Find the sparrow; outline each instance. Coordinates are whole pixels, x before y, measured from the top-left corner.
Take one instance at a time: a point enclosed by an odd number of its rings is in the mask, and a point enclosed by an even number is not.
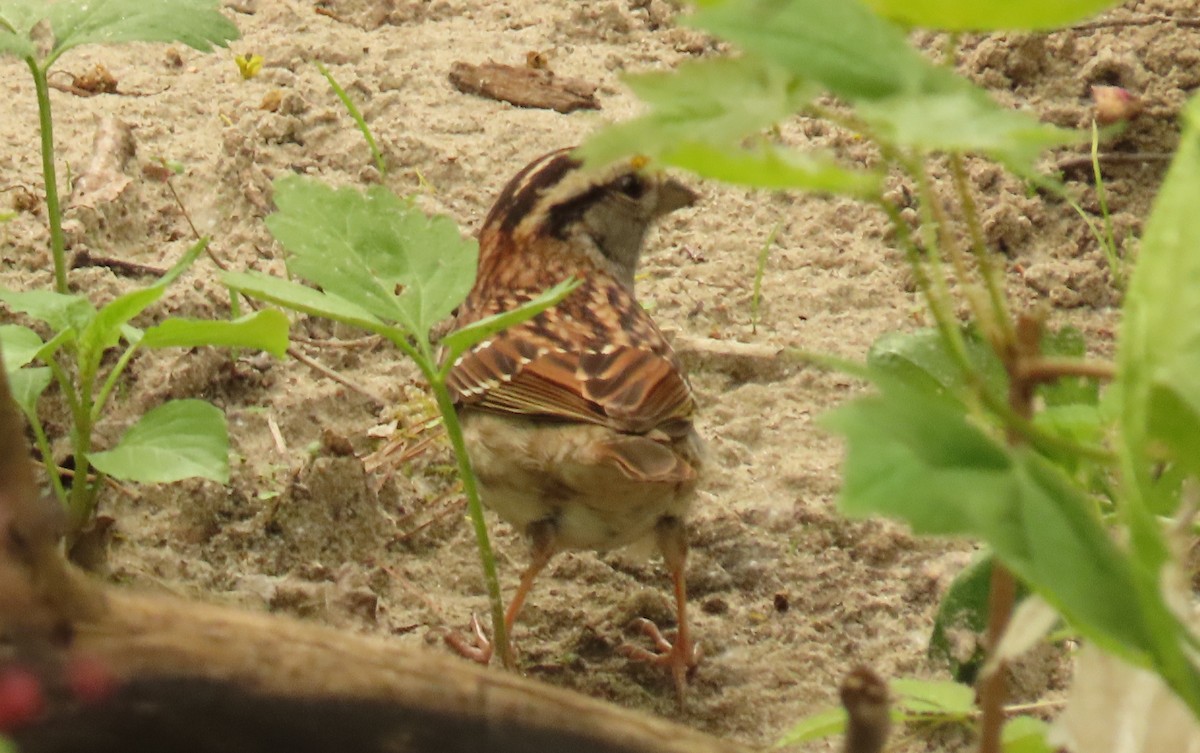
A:
[[[692,422],[697,403],[683,368],[666,339],[634,295],[635,275],[647,230],[656,219],[694,203],[698,195],[677,180],[645,170],[647,159],[638,157],[590,171],[566,147],[533,160],[503,188],[481,227],[477,280],[457,315],[458,327],[518,306],[569,277],[580,281],[578,287],[557,305],[480,343],[456,359],[446,381],[456,406],[483,503],[529,537],[532,558],[505,613],[509,635],[538,574],[562,550],[609,550],[648,539],[657,545],[673,581],[677,628],[672,642],[649,620],[638,621],[655,649],[624,646],[617,650],[632,659],[658,664],[670,671],[681,703],[688,677],[702,658],[687,623],[685,571],[687,544],[684,520],[694,497],[704,449]],[[446,640],[461,653],[487,664],[494,648],[475,621],[474,646],[453,635]]]

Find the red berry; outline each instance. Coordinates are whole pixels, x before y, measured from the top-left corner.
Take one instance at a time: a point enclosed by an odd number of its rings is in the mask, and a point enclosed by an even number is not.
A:
[[[35,674],[26,668],[18,667],[8,667],[0,671],[0,732],[9,733],[32,723],[45,711],[46,703],[41,683]]]

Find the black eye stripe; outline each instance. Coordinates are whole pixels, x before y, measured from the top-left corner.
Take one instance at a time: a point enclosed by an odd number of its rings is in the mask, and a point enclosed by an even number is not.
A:
[[[543,193],[558,182],[571,171],[576,169],[582,164],[569,156],[572,148],[566,148],[546,155],[530,163],[511,180],[501,192],[484,223],[485,227],[500,219],[502,232],[510,232],[532,210]]]

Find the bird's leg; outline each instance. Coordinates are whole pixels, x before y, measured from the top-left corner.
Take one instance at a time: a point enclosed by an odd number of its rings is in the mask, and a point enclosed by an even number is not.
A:
[[[546,566],[556,552],[556,525],[554,520],[541,520],[530,524],[528,531],[531,541],[531,562],[522,574],[518,588],[509,604],[505,614],[505,631],[509,640],[509,650],[511,654],[511,638],[513,627],[536,578]],[[463,656],[485,665],[489,663],[495,649],[493,642],[487,636],[476,615],[472,615],[471,625],[473,637],[469,644],[460,634],[447,633],[444,639],[454,650]]]
[[[654,623],[644,618],[638,621],[639,627],[656,644],[654,651],[626,644],[617,649],[632,660],[649,662],[665,667],[671,672],[680,704],[684,703],[687,679],[698,665],[702,657],[701,647],[692,642],[686,615],[686,580],[685,575],[687,548],[686,535],[682,520],[673,516],[659,520],[656,531],[659,546],[663,554],[665,563],[671,574],[676,602],[677,628],[674,643],[668,640]]]

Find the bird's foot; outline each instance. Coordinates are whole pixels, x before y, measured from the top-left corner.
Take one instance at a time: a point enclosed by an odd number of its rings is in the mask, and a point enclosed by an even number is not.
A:
[[[651,650],[630,644],[623,644],[617,648],[618,652],[631,660],[658,665],[668,670],[671,674],[675,684],[678,698],[681,706],[684,702],[688,678],[695,672],[703,656],[702,648],[685,636],[682,641],[678,636],[673,643],[666,638],[654,622],[644,618],[638,618],[635,622],[636,627],[651,639],[655,648]]]
[[[489,663],[494,652],[495,646],[485,632],[476,615],[472,614],[471,621],[471,628],[473,635],[468,638],[456,632],[446,631],[443,635],[444,642],[462,656],[485,666]]]

